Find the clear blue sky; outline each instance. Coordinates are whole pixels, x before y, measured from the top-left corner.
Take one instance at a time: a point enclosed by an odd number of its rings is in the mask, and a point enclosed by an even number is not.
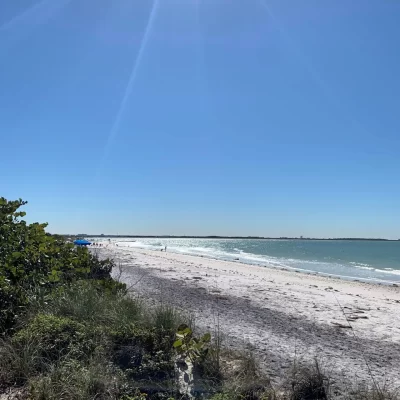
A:
[[[0,106],[1,150],[0,195],[11,199],[21,197],[28,200],[29,221],[48,221],[50,232],[69,233],[271,235],[400,237],[400,1],[390,0],[98,0],[17,0],[0,2]]]

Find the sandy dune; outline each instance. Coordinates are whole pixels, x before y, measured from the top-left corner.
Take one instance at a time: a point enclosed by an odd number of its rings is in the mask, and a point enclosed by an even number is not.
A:
[[[217,323],[226,336],[224,345],[236,348],[251,347],[265,370],[278,382],[283,372],[291,366],[294,358],[310,360],[317,356],[338,382],[343,382],[344,377],[353,382],[371,381],[366,362],[379,382],[386,379],[400,386],[400,288],[395,286],[374,285],[294,272],[191,256],[110,245],[101,253],[111,256],[121,264],[121,279],[129,285],[134,285],[131,289],[152,302],[164,301],[189,310],[195,314],[197,327],[213,332]]]

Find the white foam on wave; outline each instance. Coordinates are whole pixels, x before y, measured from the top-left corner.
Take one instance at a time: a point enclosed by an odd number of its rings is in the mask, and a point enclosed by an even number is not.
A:
[[[400,277],[400,270],[396,270],[392,268],[385,268],[381,269],[373,267],[368,264],[363,263],[351,262],[350,261],[351,266],[356,268],[365,270],[369,270],[373,271],[377,273],[383,273],[388,274],[399,275]]]
[[[400,276],[400,270],[395,270],[391,269],[393,270],[379,269],[375,269],[375,271],[380,272],[387,274],[391,274],[395,275]]]
[[[168,250],[171,251],[175,251],[180,253],[189,254],[199,254],[197,253],[206,254],[210,254],[219,253],[215,249],[202,247],[186,247],[172,246],[168,246]]]
[[[349,264],[353,265],[353,266],[361,268],[362,267],[370,267],[370,265],[365,263],[357,262],[349,262]]]
[[[392,268],[385,268],[381,269],[372,267],[367,264],[351,262],[350,264],[356,268],[374,271],[378,273],[383,273],[388,274],[399,275],[400,277],[400,270],[396,270]]]
[[[153,249],[158,249],[162,246],[151,245],[153,244],[148,244],[138,241],[121,241],[114,243],[119,247],[124,247],[139,248],[155,250]]]
[[[187,247],[189,248],[185,248],[189,251],[194,251],[198,252],[211,253],[218,252],[218,250],[212,248],[204,247]]]
[[[280,259],[273,257],[261,255],[258,255],[242,251],[240,254],[240,261],[247,261],[251,263],[260,263],[278,267],[289,267],[283,263]],[[236,253],[231,255],[237,257]]]
[[[355,269],[356,268],[367,270],[375,270],[375,268],[371,267],[364,266],[360,265],[354,265]]]

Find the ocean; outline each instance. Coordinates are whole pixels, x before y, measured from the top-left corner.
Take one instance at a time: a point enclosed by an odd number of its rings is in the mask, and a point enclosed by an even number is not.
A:
[[[400,283],[400,241],[336,240],[325,241],[313,240],[233,239],[199,239],[147,238],[143,239],[117,238],[110,241],[123,248],[135,247],[160,251],[166,245],[169,252],[193,255],[257,265],[296,270],[346,278],[387,283]]]

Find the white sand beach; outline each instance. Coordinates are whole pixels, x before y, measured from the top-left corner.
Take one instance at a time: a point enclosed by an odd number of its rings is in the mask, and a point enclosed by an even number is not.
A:
[[[113,257],[122,268],[114,273],[136,293],[149,301],[159,302],[163,301],[189,311],[195,315],[196,325],[199,329],[214,332],[217,324],[225,336],[225,346],[237,349],[251,348],[263,369],[277,382],[292,365],[294,359],[310,361],[317,357],[336,381],[358,383],[371,381],[367,363],[377,381],[387,380],[394,385],[400,385],[400,287],[371,284],[277,269],[172,253],[109,245],[101,250],[102,255]]]

